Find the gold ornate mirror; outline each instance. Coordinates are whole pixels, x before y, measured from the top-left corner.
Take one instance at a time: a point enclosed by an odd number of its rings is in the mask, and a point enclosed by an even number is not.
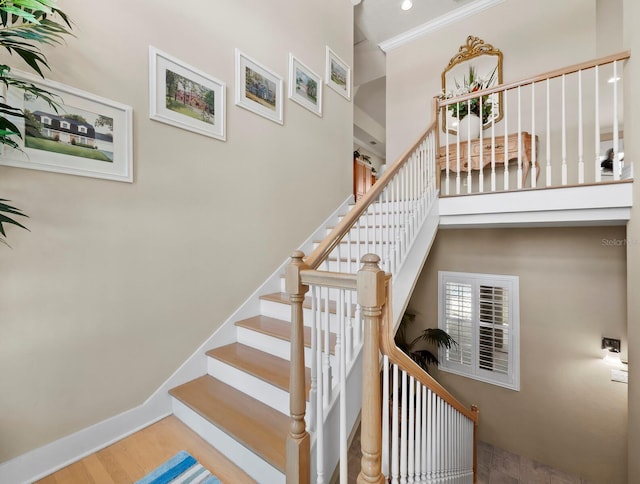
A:
[[[477,37],[469,36],[465,44],[460,47],[458,52],[449,62],[442,74],[442,86],[444,97],[449,98],[466,94],[471,90],[470,85],[478,86],[483,89],[503,83],[502,61],[503,57],[502,52]],[[503,118],[502,101],[502,93],[494,93],[483,99],[482,128],[484,129],[493,123],[497,123]],[[457,131],[458,115],[461,120],[467,109],[465,105],[458,114],[453,107],[442,110],[442,128],[446,133],[448,125],[448,133],[455,135]]]

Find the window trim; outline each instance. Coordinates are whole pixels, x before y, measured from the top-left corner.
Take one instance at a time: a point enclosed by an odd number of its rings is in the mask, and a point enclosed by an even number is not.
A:
[[[440,329],[446,330],[445,315],[445,282],[455,282],[472,286],[472,327],[471,364],[458,363],[447,359],[447,350],[443,348],[439,349],[439,370],[463,376],[516,391],[520,390],[520,336],[519,328],[520,324],[519,309],[519,276],[439,271],[438,276],[438,325]],[[479,315],[480,308],[479,295],[479,289],[481,285],[488,285],[496,287],[505,287],[509,292],[509,339],[508,366],[509,370],[506,374],[502,373],[496,373],[480,367],[479,358],[480,349],[479,344],[479,330],[480,326]]]

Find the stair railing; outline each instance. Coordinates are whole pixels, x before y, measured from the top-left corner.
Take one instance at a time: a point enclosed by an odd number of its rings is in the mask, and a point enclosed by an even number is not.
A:
[[[287,457],[287,483],[309,483],[310,469],[314,468],[314,482],[321,484],[329,481],[333,463],[340,461],[340,482],[347,482],[348,421],[353,422],[358,415],[347,415],[353,394],[347,395],[348,389],[361,384],[363,373],[368,375],[365,393],[357,392],[357,398],[362,397],[362,437],[368,442],[382,439],[381,435],[363,422],[380,420],[380,395],[368,393],[377,387],[370,382],[372,374],[377,375],[379,389],[380,364],[377,338],[375,331],[376,311],[375,306],[361,300],[360,273],[356,275],[360,260],[368,253],[379,253],[385,270],[392,274],[399,272],[438,194],[436,171],[436,150],[438,134],[433,123],[420,137],[417,142],[392,165],[308,257],[296,250],[285,275],[286,289],[290,296],[292,311],[290,396],[291,425],[286,447]],[[311,358],[307,363],[311,370],[308,409],[306,401],[303,313],[309,311],[308,321],[311,335]],[[368,468],[367,475],[376,467],[376,457],[369,454],[363,442],[363,468]],[[308,431],[315,432],[315,462],[310,461],[311,440]],[[334,351],[329,334],[336,333]],[[356,365],[359,358],[367,361],[362,365]],[[428,375],[422,379],[435,383]],[[386,277],[380,269],[378,277]],[[442,389],[436,384],[434,393]],[[333,451],[338,455],[325,455]],[[375,341],[375,351],[371,345]]]
[[[624,165],[622,143],[622,81],[625,62],[631,55],[628,51],[560,69],[514,82],[506,83],[460,96],[446,99],[436,98],[442,145],[438,147],[438,172],[443,172],[441,194],[445,196],[528,188],[576,185],[614,181],[633,176],[630,166]],[[471,127],[471,116],[460,118],[460,106],[463,112],[472,112],[472,103],[479,113],[489,102],[495,117],[500,108],[503,116],[483,121],[478,138],[461,138],[461,128]],[[613,149],[612,167],[602,168],[604,144]]]

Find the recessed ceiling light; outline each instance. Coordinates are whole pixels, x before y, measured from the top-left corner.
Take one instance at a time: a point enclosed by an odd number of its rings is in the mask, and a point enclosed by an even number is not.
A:
[[[372,140],[369,142],[371,145],[376,145],[377,143],[376,141]]]
[[[613,83],[620,80],[620,77],[611,77],[608,81],[609,83]]]
[[[413,5],[413,4],[412,0],[403,0],[402,4],[401,5],[401,9],[405,11],[411,9]]]

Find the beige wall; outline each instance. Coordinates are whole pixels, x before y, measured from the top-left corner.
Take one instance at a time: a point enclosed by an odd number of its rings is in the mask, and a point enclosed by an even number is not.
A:
[[[629,483],[640,482],[640,420],[640,371],[638,371],[638,361],[640,357],[640,290],[640,209],[640,184],[634,182],[634,206],[627,229],[628,244],[627,249],[628,271],[627,285],[628,331],[630,368],[629,377],[629,416],[628,467]],[[637,137],[640,132],[640,96],[635,88],[640,82],[640,33],[637,27],[637,20],[640,16],[640,3],[635,0],[624,0],[624,47],[631,50],[631,58],[625,71],[625,99],[628,103],[625,112],[625,123],[626,131],[632,133],[625,143],[625,158],[635,160],[640,159],[640,144]],[[635,168],[637,173],[638,167],[637,162]]]
[[[351,192],[352,104],[325,87],[322,119],[286,99],[284,105],[284,127],[234,105],[234,48],[239,48],[286,79],[290,51],[317,72],[324,74],[325,44],[352,65],[352,5],[344,0],[239,0],[179,2],[164,0],[85,2],[60,0],[60,7],[74,19],[76,37],[48,53],[53,68],[50,78],[134,107],[134,184],[26,170],[0,166],[0,197],[11,199],[29,215],[29,232],[9,228],[8,238],[14,250],[0,248],[0,388],[0,462],[140,404],[222,323]],[[150,44],[227,83],[227,143],[148,120],[148,48]]]
[[[441,91],[441,73],[469,35],[477,36],[504,53],[503,78],[505,82],[514,81],[595,57],[595,0],[544,0],[533,2],[522,0],[510,0],[474,16],[427,35],[408,44],[387,53],[387,96],[386,100],[387,160],[393,160],[405,150],[431,122],[431,99]]]
[[[599,228],[555,228],[460,230],[440,230],[409,305],[424,327],[437,326],[437,277],[440,270],[516,275],[520,278],[520,374],[521,390],[517,392],[452,374],[434,371],[436,378],[466,405],[477,404],[480,409],[480,439],[505,449],[586,478],[595,483],[620,484],[626,482],[627,385],[610,381],[609,367],[603,362],[600,347],[601,336],[622,338],[623,358],[626,354],[626,258],[624,245],[606,245],[603,240],[624,240],[625,227]]]

